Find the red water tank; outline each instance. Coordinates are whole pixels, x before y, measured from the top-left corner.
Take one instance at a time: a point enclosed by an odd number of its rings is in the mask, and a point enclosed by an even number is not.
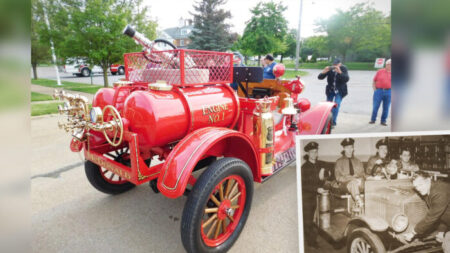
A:
[[[208,86],[181,88],[175,86],[169,91],[153,90],[132,92],[125,101],[124,110],[122,116],[129,121],[129,130],[138,134],[140,147],[146,148],[162,146],[180,140],[189,133],[197,129],[210,126],[231,128],[236,124],[239,113],[239,102],[236,93],[227,85],[210,85]]]

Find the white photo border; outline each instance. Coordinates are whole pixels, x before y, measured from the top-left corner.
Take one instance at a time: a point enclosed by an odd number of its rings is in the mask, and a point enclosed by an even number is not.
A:
[[[296,166],[297,190],[298,216],[299,253],[305,253],[304,244],[303,217],[302,189],[300,168],[301,170],[301,157],[303,156],[302,151],[300,147],[302,142],[307,140],[311,141],[315,140],[330,139],[359,138],[369,138],[392,137],[424,136],[441,135],[450,135],[450,130],[440,130],[436,131],[418,131],[396,132],[388,132],[366,133],[344,134],[315,135],[297,135],[295,143],[296,143],[296,159],[297,157]]]

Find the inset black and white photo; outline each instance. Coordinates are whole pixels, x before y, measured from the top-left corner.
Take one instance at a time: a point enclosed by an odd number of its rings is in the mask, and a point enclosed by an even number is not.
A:
[[[450,132],[422,133],[413,134],[392,133],[322,136],[300,136],[297,143],[297,152],[300,252],[310,253],[323,252],[377,253],[384,252],[450,252]]]

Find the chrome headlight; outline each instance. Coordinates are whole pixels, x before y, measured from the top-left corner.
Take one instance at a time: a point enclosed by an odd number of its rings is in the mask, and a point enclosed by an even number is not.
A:
[[[409,221],[407,216],[403,214],[398,214],[394,216],[391,223],[392,227],[395,232],[400,233],[406,230],[407,226],[408,228]]]
[[[99,107],[92,107],[90,111],[90,119],[92,123],[96,123],[101,121],[103,117],[102,113],[102,109]]]

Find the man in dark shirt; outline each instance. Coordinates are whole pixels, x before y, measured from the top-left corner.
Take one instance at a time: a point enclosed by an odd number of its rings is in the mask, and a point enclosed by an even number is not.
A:
[[[411,241],[416,236],[423,236],[435,229],[439,223],[444,223],[447,227],[446,233],[448,234],[450,229],[450,184],[438,181],[433,181],[430,175],[424,172],[417,172],[413,181],[413,184],[415,188],[424,198],[429,209],[425,217],[415,226],[413,231],[404,235],[404,237],[407,241]],[[443,248],[445,249],[450,244],[448,236],[444,236]]]
[[[347,69],[341,62],[338,58],[333,61],[333,66],[329,67],[325,67],[323,71],[318,75],[318,79],[322,80],[327,76],[327,82],[326,91],[327,101],[334,102],[338,105],[332,109],[333,118],[332,121],[333,126],[337,125],[336,124],[337,117],[342,99],[348,94],[347,87],[347,82],[349,81],[349,77]]]
[[[387,156],[388,152],[388,144],[386,140],[384,139],[379,139],[381,140],[377,141],[376,146],[377,152],[375,156],[370,157],[367,163],[366,172],[367,175],[372,176],[384,176],[388,177],[386,170],[384,168],[388,162]]]
[[[318,160],[318,143],[314,142],[310,142],[304,147],[304,151],[307,153],[304,158],[306,160],[301,167],[302,187],[303,211],[303,223],[305,239],[308,246],[317,248],[318,247],[316,239],[318,234],[313,222],[314,214],[316,207],[316,197],[318,188],[322,186],[327,178],[331,177],[331,172],[329,164],[323,161]]]

